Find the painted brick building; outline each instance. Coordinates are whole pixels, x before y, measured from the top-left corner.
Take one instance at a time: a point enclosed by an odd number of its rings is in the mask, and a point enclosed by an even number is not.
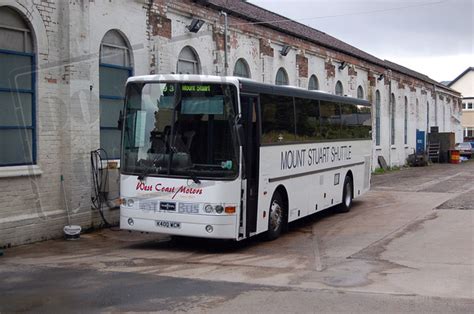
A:
[[[462,95],[462,107],[463,111],[462,118],[462,125],[464,136],[464,141],[474,141],[474,67],[469,67],[458,76],[452,81],[446,85],[457,91],[459,91]]]
[[[112,161],[118,157],[120,138],[116,123],[123,99],[123,84],[128,76],[158,73],[192,73],[247,76],[258,81],[291,85],[369,99],[373,104],[374,158],[382,154],[390,165],[402,165],[415,146],[415,131],[436,125],[443,131],[456,132],[457,142],[462,136],[460,121],[461,107],[460,94],[421,74],[388,61],[377,58],[326,34],[293,21],[282,21],[283,17],[240,0],[182,0],[0,0],[0,107],[3,113],[0,123],[0,246],[16,245],[60,236],[66,222],[65,203],[61,188],[60,175],[65,177],[66,202],[73,213],[73,223],[88,227],[100,225],[101,221],[98,211],[92,208],[91,152],[103,147]],[[220,11],[225,11],[229,17],[228,68],[224,63],[224,19]],[[205,22],[198,32],[189,32],[193,19]],[[117,221],[119,211],[106,209],[105,214],[110,221]],[[111,180],[117,180],[116,169],[110,169]],[[112,200],[116,195],[116,187],[108,194]]]

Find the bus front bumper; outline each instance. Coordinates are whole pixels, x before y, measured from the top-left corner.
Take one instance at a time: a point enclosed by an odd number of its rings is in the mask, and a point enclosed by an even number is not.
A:
[[[160,216],[159,218],[155,217],[144,217],[144,215],[137,215],[127,210],[121,210],[120,221],[120,228],[126,230],[148,232],[182,236],[209,238],[222,239],[237,239],[237,216],[233,215],[202,215],[176,214],[168,213]]]

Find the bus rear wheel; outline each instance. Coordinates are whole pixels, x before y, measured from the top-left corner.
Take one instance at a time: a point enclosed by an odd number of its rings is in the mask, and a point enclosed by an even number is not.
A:
[[[342,199],[342,203],[339,205],[338,210],[339,212],[344,213],[349,212],[352,206],[353,200],[353,182],[351,177],[350,176],[346,176],[344,181]]]
[[[270,241],[275,239],[279,237],[282,232],[284,226],[285,212],[285,207],[282,196],[277,192],[273,196],[271,202],[269,210],[269,215],[268,230],[266,234],[266,240]]]

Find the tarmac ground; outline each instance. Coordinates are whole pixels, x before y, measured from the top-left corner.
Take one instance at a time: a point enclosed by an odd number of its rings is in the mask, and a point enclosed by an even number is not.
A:
[[[450,312],[474,313],[474,161],[458,165],[438,164],[420,168],[408,168],[372,177],[372,191],[357,199],[350,213],[340,214],[328,210],[291,224],[288,232],[275,241],[266,242],[257,237],[242,242],[214,241],[199,239],[171,238],[164,235],[133,233],[108,229],[82,235],[79,241],[54,240],[7,249],[0,258],[0,311],[59,312],[141,311],[226,313],[259,312],[297,313],[306,312]]]

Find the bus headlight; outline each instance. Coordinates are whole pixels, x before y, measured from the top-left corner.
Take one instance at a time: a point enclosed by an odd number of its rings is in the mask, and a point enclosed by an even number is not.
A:
[[[213,209],[212,205],[209,204],[205,206],[205,212],[208,213],[212,213],[214,209]]]
[[[134,200],[132,199],[128,199],[127,202],[127,206],[129,207],[133,207],[134,203]]]
[[[134,220],[131,218],[129,218],[128,221],[127,221],[130,226],[133,226],[134,224]]]
[[[224,209],[224,207],[220,205],[217,205],[215,208],[216,213],[220,214],[223,213]]]

